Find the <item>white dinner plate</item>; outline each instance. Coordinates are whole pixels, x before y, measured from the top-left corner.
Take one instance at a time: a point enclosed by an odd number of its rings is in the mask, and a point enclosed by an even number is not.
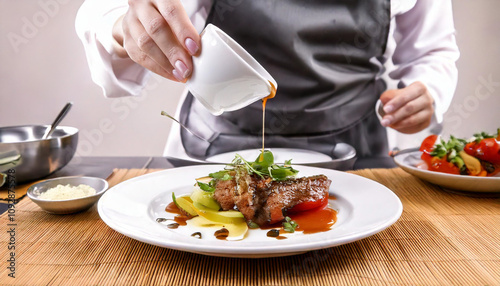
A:
[[[183,225],[176,229],[169,229],[163,224],[157,222],[156,218],[173,218],[173,214],[165,212],[165,208],[172,200],[172,191],[177,196],[191,192],[195,179],[222,169],[224,165],[199,165],[165,170],[130,179],[111,188],[102,196],[98,203],[98,212],[103,221],[113,229],[131,238],[150,244],[173,249],[214,256],[255,258],[291,255],[318,249],[327,248],[352,242],[372,235],[385,229],[397,221],[402,212],[402,205],[400,200],[391,190],[376,182],[363,177],[334,170],[303,166],[297,166],[300,172],[298,176],[307,176],[323,174],[329,177],[332,181],[329,193],[336,198],[329,201],[331,207],[337,211],[337,222],[329,231],[305,235],[299,232],[289,234],[287,239],[279,240],[265,236],[268,230],[250,229],[246,238],[238,241],[217,240],[213,235],[203,235],[202,239],[191,237],[192,233],[200,231],[200,228],[192,228]]]
[[[459,175],[430,171],[418,167],[424,163],[421,159],[422,152],[418,151],[401,154],[395,156],[394,159],[395,163],[407,172],[421,179],[448,189],[471,192],[500,192],[500,177],[496,176],[490,177],[482,177]]]

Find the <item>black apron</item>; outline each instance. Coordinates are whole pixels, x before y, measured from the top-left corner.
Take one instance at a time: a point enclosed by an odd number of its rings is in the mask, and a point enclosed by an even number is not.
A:
[[[248,51],[274,78],[278,84],[276,98],[268,100],[266,109],[265,136],[266,148],[297,148],[317,151],[331,156],[336,143],[348,143],[356,149],[358,157],[373,157],[387,154],[387,140],[385,128],[381,126],[375,112],[375,103],[387,86],[378,76],[380,71],[388,35],[390,20],[390,0],[312,0],[308,1],[262,0],[215,0],[207,21],[222,29]],[[181,122],[210,140],[210,144],[181,129],[181,137],[183,145],[188,155],[199,158],[236,150],[261,148],[262,122],[262,105],[260,101],[242,109],[217,116],[211,114],[189,93],[181,108]]]

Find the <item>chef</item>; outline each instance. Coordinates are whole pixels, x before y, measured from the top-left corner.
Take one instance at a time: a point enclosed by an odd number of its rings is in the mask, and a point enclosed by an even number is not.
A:
[[[212,23],[226,32],[250,53],[279,82],[276,97],[267,103],[265,129],[266,147],[300,148],[317,151],[331,156],[336,144],[342,142],[353,145],[359,157],[368,158],[388,154],[386,126],[407,134],[419,132],[432,124],[440,122],[451,101],[456,86],[457,72],[455,63],[459,55],[455,40],[451,0],[392,0],[349,1],[193,0],[114,0],[110,1],[88,0],[80,8],[76,22],[76,28],[85,48],[93,80],[102,87],[106,96],[115,97],[140,94],[147,81],[149,73],[154,72],[170,80],[184,82],[193,71],[192,57],[198,55],[201,49],[199,31],[208,23]],[[178,111],[180,122],[210,140],[204,141],[183,130],[169,137],[169,144],[180,143],[186,153],[194,158],[201,158],[228,151],[259,148],[262,131],[262,105],[258,102],[239,110],[213,117],[192,95],[188,94],[181,101]],[[398,82],[397,89],[389,89],[381,77],[387,58],[391,58],[395,66],[389,76]],[[380,121],[374,108],[378,99],[383,103],[383,116]],[[389,43],[395,43],[394,49],[386,49]]]

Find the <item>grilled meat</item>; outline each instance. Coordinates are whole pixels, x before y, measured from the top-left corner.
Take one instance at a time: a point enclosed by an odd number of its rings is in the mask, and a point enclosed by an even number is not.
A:
[[[265,203],[255,217],[253,221],[259,225],[270,224],[282,221],[285,217],[286,211],[301,203],[321,200],[328,196],[330,192],[328,192],[331,182],[325,175],[318,175],[317,176],[305,177],[296,179],[292,179],[284,181],[276,181],[271,184],[269,194]]]
[[[227,210],[237,208],[244,216],[247,221],[252,221],[260,225],[272,224],[283,220],[287,211],[297,205],[304,202],[321,200],[328,196],[328,192],[331,181],[326,176],[322,175],[292,179],[284,181],[272,181],[270,177],[264,179],[255,175],[251,175],[243,169],[239,169],[233,179],[224,181],[221,180],[217,181],[214,197],[219,203],[223,210]]]
[[[237,187],[236,180],[226,180],[225,181],[221,180],[217,181],[216,188],[214,194],[214,198],[221,206],[222,210],[230,210],[234,209],[235,205],[234,197],[237,191]]]

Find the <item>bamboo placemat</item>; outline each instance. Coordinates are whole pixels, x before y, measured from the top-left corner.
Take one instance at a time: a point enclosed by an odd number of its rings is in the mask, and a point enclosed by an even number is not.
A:
[[[16,238],[15,242],[16,278],[8,277],[9,270],[5,266],[10,251],[7,246],[10,238],[4,229],[1,234],[0,253],[3,263],[0,269],[0,285],[7,285],[500,285],[500,200],[496,198],[481,198],[464,196],[451,193],[419,180],[399,169],[372,169],[352,172],[379,182],[395,192],[402,201],[404,209],[402,216],[394,225],[375,235],[349,244],[289,257],[257,259],[245,259],[212,257],[162,248],[139,242],[115,232],[101,221],[95,207],[84,213],[62,216],[46,214],[26,197],[16,207]],[[132,177],[146,173],[151,170],[123,170],[117,169],[109,179],[111,185]],[[6,227],[9,222],[7,214],[0,216],[1,224]]]

